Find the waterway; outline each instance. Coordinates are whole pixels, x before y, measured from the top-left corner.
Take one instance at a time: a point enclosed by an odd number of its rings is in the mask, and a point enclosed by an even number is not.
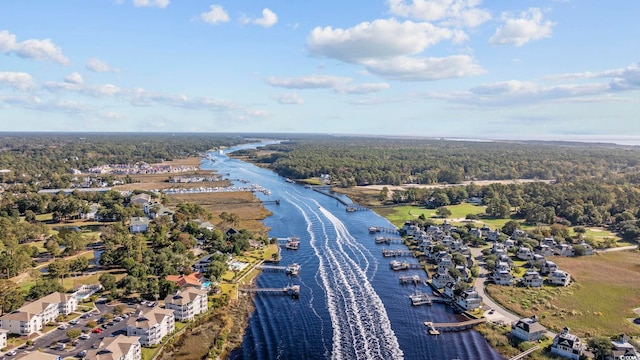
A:
[[[416,274],[425,277],[422,270],[410,270],[399,273],[389,269],[390,259],[382,257],[382,249],[401,249],[403,245],[375,245],[374,236],[367,231],[369,226],[393,227],[389,222],[372,211],[345,212],[345,207],[334,199],[296,184],[289,183],[273,172],[226,156],[228,152],[258,146],[251,144],[228,149],[221,153],[211,153],[212,160],[202,160],[201,169],[214,169],[221,173],[228,173],[230,179],[244,179],[270,190],[270,195],[258,193],[258,197],[264,200],[280,200],[280,205],[265,205],[274,214],[264,221],[270,229],[269,237],[284,237],[295,236],[300,238],[300,250],[283,250],[281,264],[299,263],[303,266],[298,277],[288,277],[280,273],[265,272],[257,278],[256,287],[284,287],[288,285],[301,285],[300,298],[295,300],[285,296],[255,294],[255,311],[250,318],[241,349],[232,354],[231,359],[337,359],[439,359],[504,359],[476,332],[471,330],[433,336],[428,334],[424,321],[451,322],[458,319],[451,309],[441,304],[418,307],[411,306],[408,296],[417,290],[413,285],[401,285],[398,277]],[[419,285],[418,290],[429,291],[425,285]]]

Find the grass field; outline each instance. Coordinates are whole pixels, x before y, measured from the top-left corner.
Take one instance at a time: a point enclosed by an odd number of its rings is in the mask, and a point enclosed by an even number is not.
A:
[[[624,333],[635,335],[640,334],[640,328],[629,320],[639,316],[632,311],[640,306],[640,252],[634,251],[609,252],[589,257],[576,257],[572,258],[558,257],[553,258],[560,268],[570,273],[574,281],[568,288],[554,287],[531,288],[488,286],[487,291],[492,297],[511,310],[525,316],[538,315],[542,324],[556,331],[568,326],[577,336],[613,335]]]

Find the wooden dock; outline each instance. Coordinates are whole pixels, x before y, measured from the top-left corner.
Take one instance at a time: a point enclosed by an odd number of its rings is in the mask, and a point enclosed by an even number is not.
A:
[[[413,251],[409,250],[398,250],[384,249],[383,248],[382,253],[384,257],[416,257],[415,253]]]
[[[386,233],[395,234],[399,235],[400,233],[398,229],[396,228],[389,228],[377,226],[369,226],[369,232],[373,234],[374,233]]]
[[[429,295],[425,293],[417,292],[416,293],[409,295],[409,297],[413,306],[427,305],[431,305],[432,301]]]
[[[414,276],[400,276],[399,279],[400,284],[406,285],[407,284],[419,285],[420,284],[426,284],[426,283],[428,279],[426,278],[421,278],[421,277],[417,275],[412,275]]]
[[[434,330],[438,331],[438,333],[442,332],[459,331],[469,329],[479,324],[486,322],[488,320],[485,318],[480,318],[478,319],[473,319],[465,321],[453,323],[441,323],[425,322],[424,325]]]
[[[276,295],[285,295],[290,296],[293,298],[298,298],[300,293],[300,285],[290,285],[283,288],[264,288],[242,287],[237,290],[244,292],[253,293],[260,293]]]
[[[400,261],[395,260],[390,262],[390,268],[395,271],[405,270],[416,269],[423,269],[422,264],[418,263],[400,262],[402,261]]]
[[[300,242],[298,237],[289,237],[285,238],[278,238],[276,239],[279,246],[283,246],[287,249],[292,250],[298,250]]]
[[[264,271],[285,272],[287,275],[296,276],[298,275],[301,268],[300,264],[295,263],[286,266],[274,265],[260,265],[255,268],[260,269]]]

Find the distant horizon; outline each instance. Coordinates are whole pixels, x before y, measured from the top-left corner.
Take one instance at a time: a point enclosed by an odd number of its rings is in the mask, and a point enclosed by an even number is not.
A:
[[[245,132],[241,131],[217,132],[170,131],[164,132],[124,131],[44,131],[8,131],[0,130],[0,135],[23,134],[28,134],[51,135],[55,134],[70,135],[82,134],[105,135],[137,135],[135,134],[152,135],[192,134],[215,135],[228,135],[255,136],[261,138],[270,138],[277,139],[278,135],[287,136],[312,136],[345,137],[379,138],[398,139],[429,140],[483,142],[562,142],[609,145],[628,146],[640,146],[640,135],[558,135],[536,136],[526,138],[520,135],[497,137],[485,136],[485,137],[433,135],[429,136],[411,135],[365,134],[335,133],[291,132]]]

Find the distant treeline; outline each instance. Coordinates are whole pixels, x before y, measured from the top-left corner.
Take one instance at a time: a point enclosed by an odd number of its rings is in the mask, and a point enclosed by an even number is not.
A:
[[[156,163],[197,155],[209,149],[220,146],[231,146],[246,142],[242,136],[236,135],[195,134],[188,133],[168,134],[148,134],[119,133],[97,134],[75,133],[0,133],[0,169],[7,169],[11,172],[2,174],[2,180],[9,183],[16,182],[26,183],[43,181],[52,182],[52,187],[63,186],[67,181],[59,178],[70,175],[70,169],[87,169],[97,165],[134,163],[139,162]]]
[[[556,179],[576,177],[588,177],[605,178],[622,176],[627,178],[624,182],[638,182],[640,178],[637,174],[640,167],[640,148],[598,144],[562,143],[530,143],[486,142],[340,137],[326,137],[297,140],[269,146],[267,155],[259,156],[255,150],[247,150],[240,154],[250,157],[252,161],[266,165],[282,176],[299,179],[315,177],[325,174],[330,175],[334,186],[347,187],[357,185],[383,184],[396,185],[411,183],[425,184],[446,183],[453,184],[468,180],[541,179]]]

